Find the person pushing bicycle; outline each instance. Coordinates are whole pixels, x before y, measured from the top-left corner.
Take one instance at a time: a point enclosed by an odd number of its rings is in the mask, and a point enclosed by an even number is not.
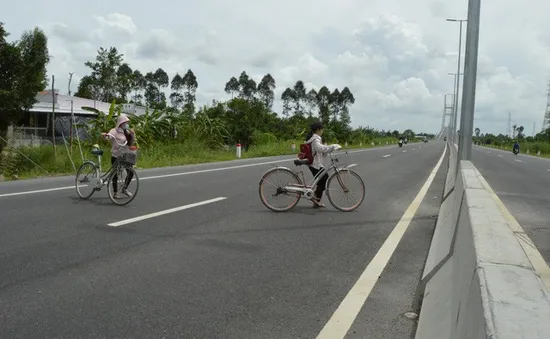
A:
[[[323,169],[323,159],[330,153],[341,148],[341,145],[335,144],[328,146],[322,144],[322,135],[324,130],[321,122],[315,122],[310,127],[310,131],[306,137],[305,143],[311,145],[310,150],[314,161],[308,166],[313,176],[317,176]],[[316,185],[315,196],[312,200],[315,208],[324,207],[326,206],[321,203],[322,196],[325,189],[327,180],[329,176],[326,171]]]
[[[116,126],[106,133],[101,134],[105,139],[110,139],[112,145],[111,154],[111,165],[114,165],[120,155],[121,156],[126,148],[133,150],[137,150],[136,142],[135,131],[131,130],[129,125],[130,119],[124,114],[120,114],[116,122]],[[117,188],[117,175],[115,174],[113,178],[113,188],[115,192],[115,198],[119,199],[123,198],[122,194],[130,197],[133,195],[127,189],[133,177],[133,173],[127,169],[128,176],[127,176],[122,190],[119,192]]]

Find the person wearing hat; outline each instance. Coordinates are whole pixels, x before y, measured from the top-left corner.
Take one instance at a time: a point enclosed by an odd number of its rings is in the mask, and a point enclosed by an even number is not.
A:
[[[321,139],[324,130],[321,122],[316,122],[310,125],[310,131],[306,137],[305,144],[311,144],[311,151],[313,154],[313,162],[308,166],[313,176],[316,177],[322,170],[324,168],[323,161],[327,154],[341,148],[337,143],[329,146],[323,144]],[[317,184],[313,199],[312,200],[314,204],[314,208],[325,207],[325,205],[321,203],[322,195],[326,188],[326,182],[329,176],[327,172],[325,172],[320,179]]]
[[[137,150],[136,143],[135,132],[131,130],[129,125],[130,119],[124,114],[120,114],[116,122],[116,126],[107,133],[101,133],[102,136],[110,139],[112,145],[111,154],[111,165],[114,165],[118,157],[122,154],[124,147],[128,146],[129,149],[133,150]],[[118,191],[117,182],[117,175],[115,174],[112,181],[115,194],[115,198],[120,199],[125,195],[129,197],[133,195],[127,189],[133,177],[133,173],[127,170],[128,175],[127,175],[124,186],[120,192]]]

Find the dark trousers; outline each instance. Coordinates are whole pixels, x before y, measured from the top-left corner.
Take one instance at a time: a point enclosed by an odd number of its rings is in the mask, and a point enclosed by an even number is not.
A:
[[[133,177],[133,172],[126,170],[128,174],[126,178],[125,183],[123,189],[126,189],[129,185]],[[112,180],[114,192],[117,192],[117,183],[118,177],[116,173],[115,171],[115,173]],[[111,165],[113,166],[115,163],[117,159],[116,157],[111,157]]]
[[[321,199],[324,191],[326,187],[326,183],[328,178],[328,173],[325,173],[320,179],[317,184],[316,188],[315,193],[316,198]],[[313,167],[309,166],[309,168],[313,176],[316,177],[320,173],[323,168],[317,169]]]

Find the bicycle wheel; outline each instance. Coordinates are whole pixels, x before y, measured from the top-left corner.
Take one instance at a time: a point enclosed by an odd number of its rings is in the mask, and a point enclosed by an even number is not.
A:
[[[79,168],[76,175],[75,180],[75,186],[78,196],[83,199],[88,199],[93,195],[96,190],[97,181],[99,178],[99,171],[98,167],[94,163],[90,161],[85,161]],[[81,174],[86,174],[80,180],[79,178]],[[86,188],[90,190],[88,194]]]
[[[136,171],[131,167],[116,166],[118,167],[113,171],[109,177],[107,184],[108,188],[108,194],[111,201],[116,205],[123,206],[131,202],[137,195],[139,188],[139,179]],[[117,192],[114,187],[113,182],[116,182]],[[131,187],[135,187],[135,191],[133,193]],[[115,180],[114,176],[117,176],[116,181]]]
[[[365,186],[363,181],[358,174],[348,169],[341,169],[331,175],[327,182],[327,188],[326,190],[327,196],[331,204],[337,209],[344,212],[352,211],[358,208],[362,203],[365,197]],[[359,196],[354,203],[352,203],[350,207],[344,207],[338,203],[335,202],[335,198],[345,195],[349,195],[354,196],[354,187],[360,187],[358,189]],[[352,184],[355,179],[356,183]],[[341,192],[339,195],[336,191]]]
[[[267,171],[261,178],[259,185],[259,193],[262,203],[269,209],[275,212],[282,212],[287,211],[294,207],[299,201],[301,197],[301,192],[287,192],[283,189],[289,185],[293,186],[304,187],[299,177],[290,170],[282,168],[274,168]],[[268,203],[267,198],[269,197],[282,198],[289,198],[289,203],[283,205],[283,207],[278,207]],[[266,192],[268,188],[274,188],[274,193],[270,194]],[[282,175],[281,179],[277,180],[277,175]]]

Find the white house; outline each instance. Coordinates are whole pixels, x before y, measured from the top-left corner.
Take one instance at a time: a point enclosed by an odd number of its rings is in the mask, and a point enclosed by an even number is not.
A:
[[[53,110],[55,113],[55,138],[60,139],[70,137],[70,136],[83,138],[87,135],[83,129],[74,130],[74,125],[86,122],[94,117],[96,113],[83,108],[88,107],[97,109],[103,112],[108,113],[111,103],[103,102],[95,100],[60,94],[58,89],[55,89],[52,96],[52,90],[46,90],[38,93],[36,96],[37,101],[31,109],[24,114],[23,118],[17,126],[14,126],[12,139],[18,144],[40,144],[44,143],[44,139],[48,140],[52,140],[51,115]],[[145,114],[146,108],[135,104],[123,104],[122,112],[132,114],[141,115]]]

